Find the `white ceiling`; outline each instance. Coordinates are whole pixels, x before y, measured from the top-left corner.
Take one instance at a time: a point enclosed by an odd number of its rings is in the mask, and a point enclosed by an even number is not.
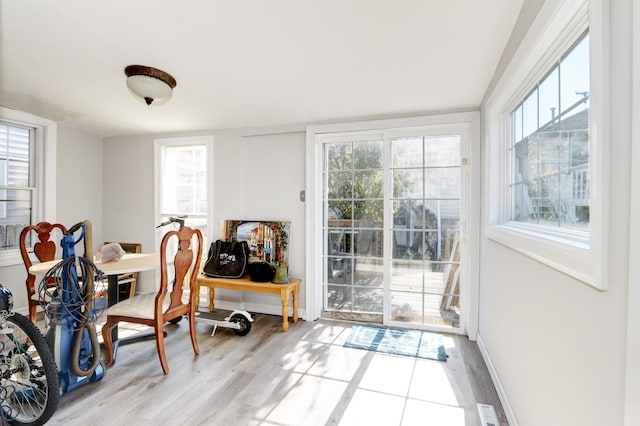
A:
[[[478,108],[522,5],[523,0],[186,0],[181,2],[166,0],[63,0],[0,0],[0,105],[39,115],[103,137],[122,135],[262,126],[390,116]],[[150,109],[129,94],[123,69],[130,64],[148,65],[171,73],[178,82],[170,102]]]

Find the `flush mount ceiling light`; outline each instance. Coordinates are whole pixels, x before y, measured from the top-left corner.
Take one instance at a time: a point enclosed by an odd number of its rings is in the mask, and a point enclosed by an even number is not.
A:
[[[172,94],[172,90],[176,85],[176,80],[169,74],[161,70],[151,67],[139,65],[131,65],[126,67],[124,71],[127,78],[127,86],[132,93],[141,99],[149,106],[163,103],[169,100]]]

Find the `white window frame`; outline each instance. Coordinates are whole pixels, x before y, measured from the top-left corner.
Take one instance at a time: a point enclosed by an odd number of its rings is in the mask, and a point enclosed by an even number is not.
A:
[[[34,176],[34,185],[31,218],[33,224],[43,221],[56,222],[56,166],[57,124],[52,121],[30,114],[0,106],[0,119],[5,122],[35,129],[34,150],[32,157]],[[19,249],[0,251],[0,267],[23,264]]]
[[[213,192],[213,136],[209,135],[203,136],[180,137],[174,138],[163,138],[154,140],[154,163],[155,167],[154,176],[154,216],[156,219],[156,223],[160,223],[162,211],[161,207],[162,195],[161,163],[162,159],[162,149],[166,147],[204,145],[206,146],[207,154],[206,164],[208,164],[206,181],[207,185],[207,235],[203,235],[205,244],[203,247],[203,256],[207,256],[206,241],[212,241],[213,231],[213,201],[214,197]],[[164,232],[156,232],[156,247],[159,247]]]
[[[599,290],[606,290],[608,286],[607,254],[608,198],[607,194],[609,170],[606,143],[608,136],[608,72],[607,37],[608,7],[607,0],[564,0],[555,2],[545,2],[533,23],[486,103],[484,136],[485,144],[485,212],[485,232],[487,237],[566,274]],[[588,27],[590,43],[590,171],[591,176],[590,229],[588,233],[564,230],[510,221],[509,189],[511,160],[508,154],[510,140],[509,115],[513,107],[524,98],[534,85],[571,46]]]

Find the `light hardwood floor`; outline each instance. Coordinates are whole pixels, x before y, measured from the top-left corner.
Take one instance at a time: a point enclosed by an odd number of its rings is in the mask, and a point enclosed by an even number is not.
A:
[[[99,382],[83,386],[63,396],[50,424],[67,425],[245,425],[281,426],[294,425],[480,425],[476,403],[487,403],[495,407],[501,425],[508,424],[476,344],[461,336],[446,336],[448,361],[444,362],[390,355],[342,347],[352,323],[327,320],[292,323],[287,333],[281,332],[281,317],[257,314],[251,332],[245,337],[236,336],[231,329],[220,328],[210,337],[212,326],[200,322],[197,326],[200,355],[194,356],[188,335],[188,323],[184,320],[177,325],[166,325],[166,349],[170,372],[166,377],[162,373],[153,340],[120,347],[115,364]],[[129,331],[121,327],[120,337]]]

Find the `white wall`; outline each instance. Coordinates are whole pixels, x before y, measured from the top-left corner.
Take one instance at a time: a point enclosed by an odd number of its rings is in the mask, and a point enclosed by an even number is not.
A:
[[[600,292],[567,276],[482,236],[480,250],[481,258],[479,322],[479,340],[512,423],[523,425],[623,425],[627,316],[628,272],[630,164],[631,140],[631,0],[611,0],[610,23],[610,133],[607,145],[610,150],[610,215],[608,256],[610,273],[608,291]],[[523,34],[530,24],[530,19],[520,19],[514,35]],[[535,12],[539,3],[527,1],[535,6],[529,9]]]
[[[28,314],[26,286],[25,282],[27,275],[24,265],[21,261],[19,264],[4,267],[0,267],[0,283],[6,286],[12,293],[14,297],[14,310],[24,314]]]
[[[627,324],[627,346],[625,404],[625,426],[631,426],[640,424],[640,373],[640,312],[637,308],[640,304],[640,265],[637,261],[640,257],[640,222],[632,219],[630,225],[629,277],[628,315]],[[631,209],[630,218],[640,218],[640,7],[633,7],[633,78],[632,155]]]
[[[290,275],[302,278],[304,287],[305,220],[304,203],[299,201],[299,191],[305,188],[305,143],[304,126],[285,126],[269,128],[211,131],[197,134],[214,135],[214,162],[210,169],[214,175],[214,187],[211,193],[214,200],[214,220],[209,235],[214,241],[218,237],[220,221],[227,219],[241,219],[288,220],[292,221],[290,252]],[[154,216],[154,166],[153,161],[154,139],[195,135],[187,134],[150,135],[107,138],[104,142],[104,168],[103,191],[104,213],[103,236],[105,240],[142,242],[144,251],[154,251],[157,220]],[[216,290],[216,306],[222,308],[243,308],[253,312],[259,312],[281,315],[281,305],[278,297],[221,290]],[[153,272],[143,272],[140,276],[139,291],[152,291],[155,287],[155,277]],[[304,290],[301,289],[300,308],[302,313],[304,306]]]
[[[102,138],[62,125],[58,125],[56,188],[57,209],[56,220],[69,228],[79,222],[87,220],[91,220],[94,252],[101,246],[102,238],[103,214],[102,182],[103,178]]]

